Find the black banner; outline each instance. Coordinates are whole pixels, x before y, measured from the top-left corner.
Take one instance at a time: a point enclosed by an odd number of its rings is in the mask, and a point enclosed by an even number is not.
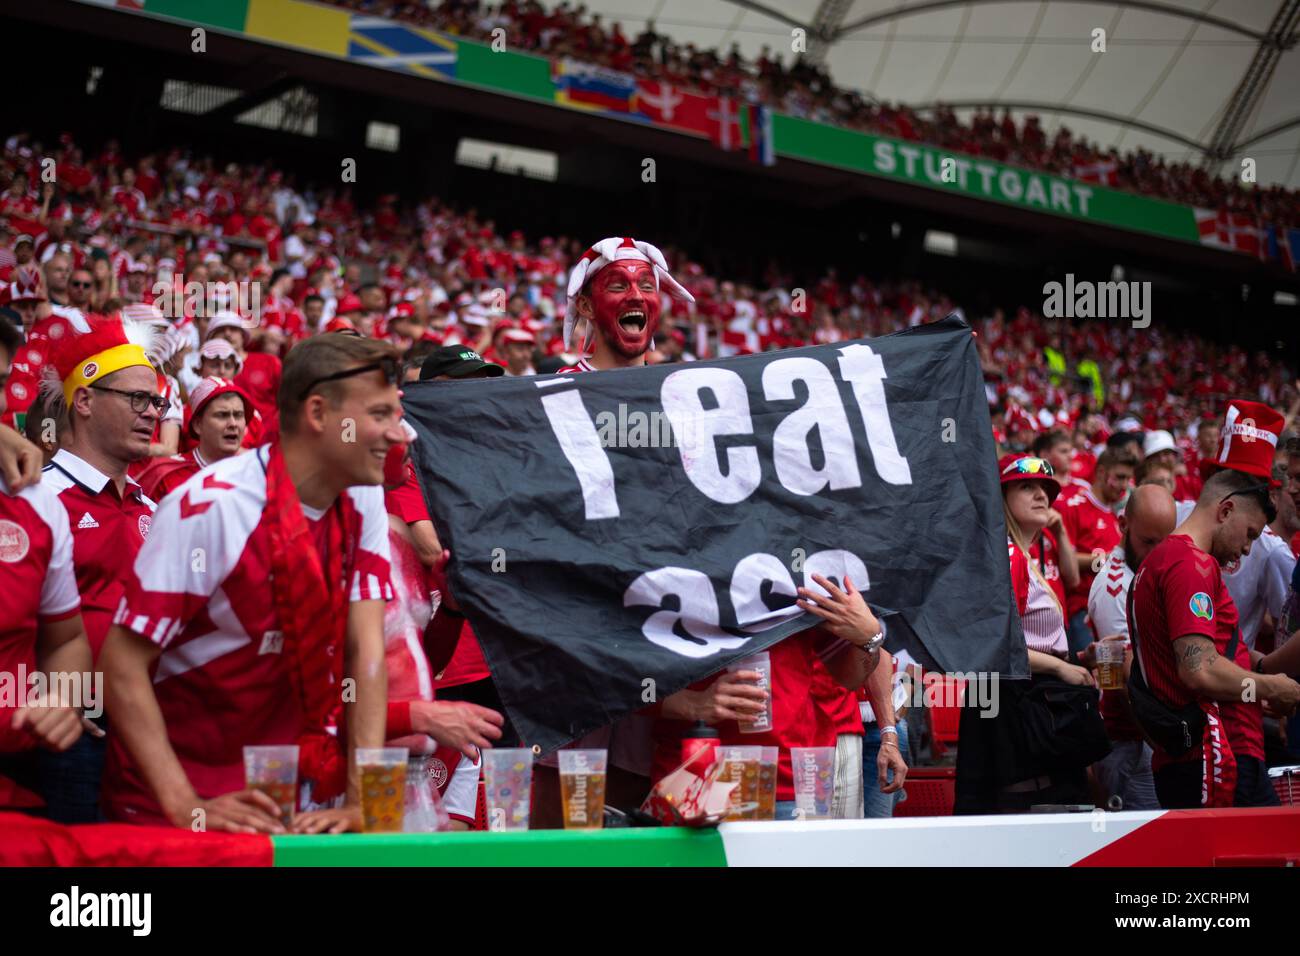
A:
[[[887,645],[941,670],[1027,676],[1027,657],[1010,587],[1003,514],[984,387],[971,329],[951,318],[881,338],[711,361],[569,375],[419,383],[405,386],[404,408],[420,436],[415,448],[420,477],[441,541],[453,554],[450,585],[477,632],[502,698],[523,739],[548,751],[816,623],[794,605],[796,586],[811,586],[814,571],[841,582],[847,574],[888,623]]]

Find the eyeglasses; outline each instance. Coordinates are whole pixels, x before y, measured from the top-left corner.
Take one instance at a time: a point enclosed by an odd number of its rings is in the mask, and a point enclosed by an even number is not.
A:
[[[373,371],[379,371],[383,374],[388,385],[397,385],[399,380],[400,368],[398,361],[393,358],[385,358],[376,362],[355,368],[347,369],[319,378],[311,382],[298,396],[298,401],[304,401],[315,388],[322,384],[332,381],[336,381]]]
[[[73,288],[91,288],[94,283],[87,281],[78,281],[74,280],[69,283]]]
[[[1054,477],[1054,470],[1051,464],[1045,459],[1033,457],[1021,457],[1004,468],[1002,474],[1041,474]]]
[[[142,415],[151,404],[156,411],[160,412],[167,407],[168,401],[165,397],[144,391],[125,391],[105,386],[89,385],[91,389],[117,394],[128,398],[132,411]]]

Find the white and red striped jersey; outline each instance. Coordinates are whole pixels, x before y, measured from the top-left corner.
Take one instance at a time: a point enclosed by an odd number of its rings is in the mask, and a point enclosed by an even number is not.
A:
[[[557,374],[573,373],[578,372],[591,372],[598,371],[595,367],[590,364],[589,357],[584,356],[578,360],[576,364],[572,366],[566,366],[557,370]]]
[[[4,479],[0,476],[0,598],[4,609],[0,616],[0,673],[16,676],[23,665],[29,674],[37,670],[36,647],[39,623],[69,618],[80,610],[80,601],[73,568],[72,541],[67,514],[56,493],[47,484],[36,484],[12,496]],[[15,701],[0,697],[0,753],[25,749],[35,742],[26,733],[15,734],[10,730]]]
[[[302,714],[282,653],[284,639],[272,588],[271,537],[264,518],[270,446],[222,460],[196,474],[163,501],[155,516],[154,531],[135,561],[114,621],[162,648],[154,673],[155,692],[172,746],[196,792],[205,799],[244,788],[243,746],[293,744],[302,730]],[[387,518],[380,486],[351,487],[341,500],[345,522],[344,579],[331,585],[346,586],[350,602],[392,598]],[[163,819],[155,797],[119,738],[111,742],[103,783],[103,808],[112,819],[142,821]],[[301,506],[320,549],[326,542],[325,512]]]

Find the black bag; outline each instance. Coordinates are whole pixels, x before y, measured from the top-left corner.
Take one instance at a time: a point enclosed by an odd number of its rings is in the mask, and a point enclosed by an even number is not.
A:
[[[1136,621],[1133,612],[1133,587],[1130,586],[1127,602],[1127,613],[1134,663],[1127,681],[1127,694],[1132,715],[1151,746],[1174,758],[1180,757],[1201,744],[1206,723],[1205,713],[1195,701],[1180,707],[1174,707],[1160,700],[1148,686],[1142,673],[1139,655]],[[1225,656],[1233,661],[1239,637],[1239,628],[1235,628]]]
[[[1070,684],[1054,678],[1036,677],[1018,702],[1026,756],[1030,764],[1041,773],[1081,769],[1105,757],[1112,750],[1099,709],[1100,694],[1096,687]]]

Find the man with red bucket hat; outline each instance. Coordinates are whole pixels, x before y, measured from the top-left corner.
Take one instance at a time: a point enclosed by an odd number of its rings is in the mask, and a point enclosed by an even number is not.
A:
[[[1290,714],[1300,700],[1300,684],[1282,675],[1252,674],[1249,651],[1240,629],[1241,612],[1229,591],[1224,570],[1261,551],[1256,542],[1276,513],[1271,499],[1273,459],[1284,419],[1262,404],[1235,400],[1229,405],[1216,456],[1202,464],[1206,482],[1197,501],[1168,538],[1153,549],[1137,572],[1130,592],[1129,623],[1136,661],[1130,679],[1130,698],[1140,725],[1153,744],[1152,766],[1161,807],[1179,808],[1277,805],[1264,762],[1263,716]]]
[[[1288,544],[1266,525],[1249,551],[1223,568],[1224,583],[1237,608],[1242,640],[1249,649],[1254,649],[1266,611],[1276,622],[1286,597],[1295,563]],[[1269,406],[1252,401],[1232,400],[1227,409],[1214,456],[1200,459],[1199,470],[1202,481],[1226,468],[1244,471],[1270,483],[1269,495],[1276,495],[1281,484],[1272,478],[1280,434],[1286,426],[1284,417]],[[1177,516],[1180,524],[1191,512],[1195,502],[1181,502]]]

